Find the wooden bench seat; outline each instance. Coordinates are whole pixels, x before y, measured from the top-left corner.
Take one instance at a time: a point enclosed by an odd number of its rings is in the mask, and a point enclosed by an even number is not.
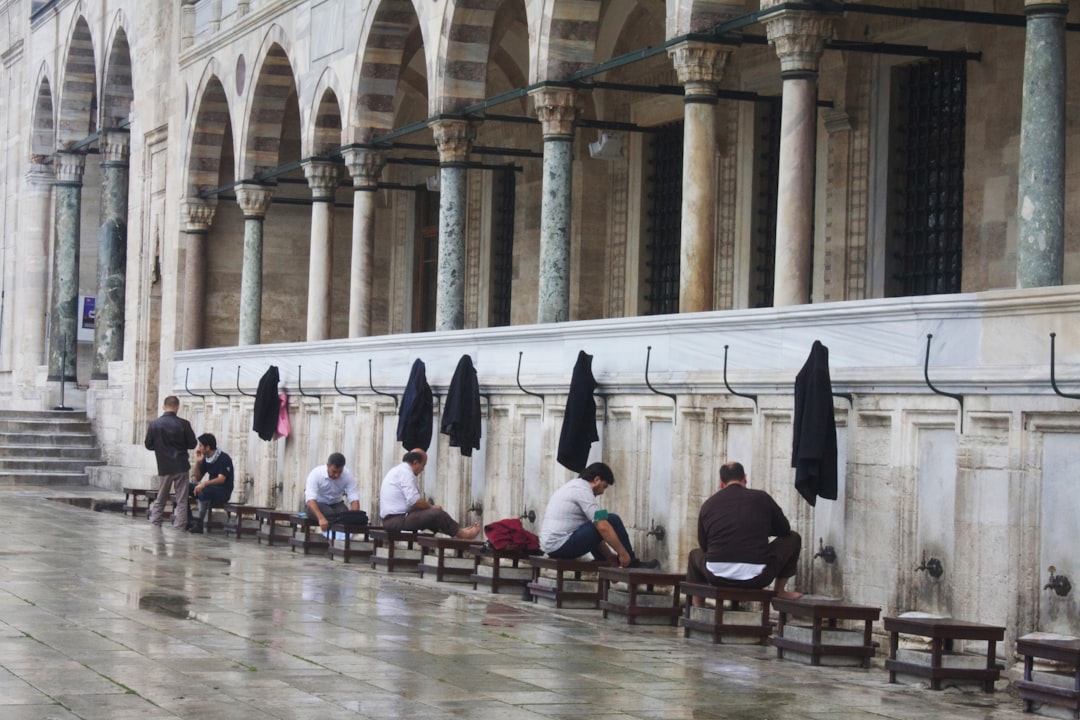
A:
[[[416,538],[416,543],[421,547],[419,569],[422,578],[429,569],[435,569],[436,582],[442,582],[450,578],[470,580],[474,568],[472,560],[465,557],[470,549],[482,547],[483,543],[473,540],[458,539],[445,536],[421,535]],[[427,564],[429,559],[434,560],[434,564]]]
[[[713,643],[721,643],[725,636],[756,639],[759,644],[766,644],[772,632],[772,624],[770,620],[770,602],[776,593],[769,589],[745,589],[683,582],[680,587],[680,592],[685,598],[683,615],[679,620],[684,629],[684,637],[691,637],[691,631],[699,631],[709,635]],[[743,604],[759,603],[761,610],[756,623],[741,623],[725,622],[725,611],[740,611]],[[700,598],[706,602],[706,608],[693,608],[693,598]],[[708,619],[696,618],[695,611],[712,616]],[[715,604],[711,607],[707,606],[709,599]],[[732,604],[725,610],[725,602]]]
[[[660,618],[673,626],[677,625],[680,614],[680,599],[679,586],[685,579],[685,573],[666,573],[651,569],[607,567],[599,568],[600,590],[600,605],[604,619],[610,611],[625,616],[628,624],[637,624],[638,618]],[[625,598],[615,596],[623,594],[616,591],[615,584],[626,584]],[[655,589],[665,587],[671,588],[670,593],[663,597]],[[666,600],[666,604],[660,604],[661,600]]]
[[[154,491],[143,488],[137,488],[126,487],[122,488],[125,495],[124,506],[124,514],[137,518],[140,514],[147,515],[149,510],[150,499],[147,494]],[[146,504],[140,506],[140,499]]]
[[[528,585],[528,589],[535,603],[540,597],[553,601],[556,608],[561,608],[567,603],[573,603],[577,606],[600,608],[600,582],[598,571],[603,567],[611,567],[607,561],[550,558],[546,556],[532,556],[527,559],[533,569],[532,578]]]
[[[532,567],[523,567],[520,563],[531,556],[517,548],[496,549],[486,545],[480,545],[464,552],[474,555],[474,569],[470,576],[474,591],[480,585],[487,585],[492,593],[498,594],[507,590],[520,593],[532,577]]]
[[[980,682],[984,693],[993,693],[994,683],[1000,678],[1000,669],[996,662],[996,643],[1004,639],[1005,628],[949,618],[931,617],[884,617],[884,629],[890,633],[890,653],[885,665],[889,672],[889,683],[895,683],[897,673],[929,678],[931,690],[941,690],[943,679]],[[952,654],[955,640],[987,641],[985,668],[962,667],[950,666],[947,660]],[[929,664],[922,664],[900,660],[897,656],[900,633],[928,638],[930,642]]]
[[[256,537],[260,544],[265,540],[268,545],[283,544],[288,544],[291,540],[293,532],[292,521],[294,514],[289,512],[266,508],[256,510],[255,514],[259,524]]]
[[[774,597],[771,602],[772,608],[778,612],[777,631],[771,642],[777,648],[777,657],[783,659],[785,650],[808,655],[811,665],[819,666],[823,657],[835,656],[858,659],[862,667],[867,668],[876,652],[877,643],[872,640],[872,624],[880,618],[880,608],[853,604],[831,599],[805,597],[798,599],[790,599]],[[804,618],[811,622],[809,638],[805,638],[805,629],[801,627],[803,638],[793,637],[795,626],[788,622],[789,616],[793,618]],[[858,639],[852,630],[841,630],[838,621],[863,622],[861,642],[855,643]],[[844,644],[842,632],[852,636],[850,644]]]
[[[315,518],[304,513],[300,514],[294,512],[289,519],[292,524],[292,536],[289,541],[290,546],[293,553],[299,547],[305,555],[309,554],[313,551],[328,551],[329,543],[321,531],[319,523]]]
[[[1035,702],[1071,710],[1073,718],[1080,718],[1080,638],[1033,633],[1017,639],[1016,653],[1024,656],[1024,678],[1013,683],[1024,702],[1024,712],[1034,712]],[[1036,658],[1047,660],[1061,665],[1056,671],[1039,672],[1037,678],[1033,663]]]
[[[341,557],[344,563],[348,563],[355,558],[364,560],[369,559],[373,551],[373,546],[369,539],[369,533],[371,529],[367,524],[350,523],[339,521],[331,524],[328,539],[328,558]]]
[[[374,528],[369,531],[369,536],[374,544],[374,551],[370,557],[372,569],[382,568],[389,572],[394,572],[400,570],[419,571],[420,557],[420,551],[418,546],[414,548],[417,538],[422,534],[412,531],[394,531],[383,528]]]
[[[224,532],[225,536],[233,535],[238,541],[245,536],[257,536],[259,528],[259,523],[255,512],[265,508],[249,505],[227,503],[225,507],[226,517]]]

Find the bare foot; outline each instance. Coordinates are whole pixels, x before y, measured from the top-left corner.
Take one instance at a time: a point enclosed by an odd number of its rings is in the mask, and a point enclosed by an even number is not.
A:
[[[481,529],[478,522],[473,524],[465,528],[460,528],[458,532],[455,536],[456,539],[461,539],[472,540],[479,536]]]
[[[784,599],[790,599],[794,600],[799,599],[803,597],[803,593],[795,591],[780,591],[776,593],[777,597]]]

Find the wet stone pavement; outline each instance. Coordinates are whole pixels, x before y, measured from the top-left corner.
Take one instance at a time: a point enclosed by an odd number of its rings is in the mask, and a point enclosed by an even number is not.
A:
[[[815,668],[776,659],[774,649],[683,640],[680,629],[663,626],[630,627],[595,610],[557,610],[535,606],[514,595],[493,596],[464,585],[376,574],[363,563],[351,564],[256,543],[152,528],[145,520],[48,501],[46,497],[107,495],[93,488],[0,488],[0,720],[212,718],[218,720],[265,718],[328,720],[347,718],[439,720],[649,719],[664,720],[777,720],[781,718],[880,719],[1024,718],[1020,701],[1006,692],[930,691],[921,686],[889,685],[880,656],[871,669]]]

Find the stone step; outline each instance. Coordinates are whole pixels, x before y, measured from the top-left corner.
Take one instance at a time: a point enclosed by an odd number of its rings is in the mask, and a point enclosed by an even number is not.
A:
[[[59,458],[93,460],[100,460],[100,450],[92,442],[84,445],[72,445],[68,446],[58,445],[6,445],[0,444],[0,458],[19,459],[46,458],[55,459]]]
[[[25,432],[11,433],[0,432],[0,447],[24,445],[45,446],[55,446],[59,445],[81,447],[88,447],[97,446],[95,437],[91,432],[47,433]]]
[[[70,485],[74,486],[89,485],[85,472],[69,472],[55,471],[47,473],[35,473],[0,471],[0,486],[36,485]]]
[[[37,434],[76,433],[89,434],[92,430],[92,424],[84,418],[80,420],[70,419],[14,420],[0,414],[0,433],[32,433]]]
[[[0,457],[0,471],[32,473],[57,471],[85,473],[86,467],[105,465],[104,461],[100,459],[50,458],[16,458]]]

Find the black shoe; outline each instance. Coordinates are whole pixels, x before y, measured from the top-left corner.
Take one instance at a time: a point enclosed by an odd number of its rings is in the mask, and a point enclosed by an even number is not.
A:
[[[203,522],[199,520],[194,520],[189,524],[188,529],[189,533],[199,534],[203,534],[204,530],[203,526]]]
[[[656,569],[660,568],[660,561],[655,559],[647,561],[643,561],[636,559],[630,563],[632,564],[628,567],[636,569]]]

